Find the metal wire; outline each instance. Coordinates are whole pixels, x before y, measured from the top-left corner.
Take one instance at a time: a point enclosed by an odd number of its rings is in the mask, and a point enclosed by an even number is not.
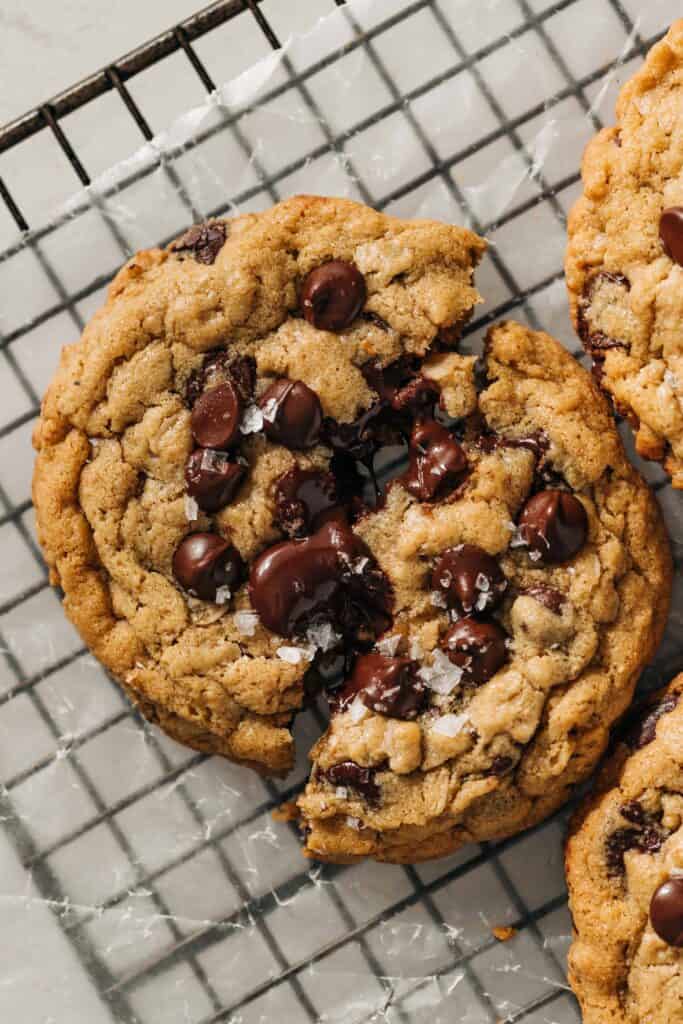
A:
[[[405,1001],[428,983],[418,978],[397,995],[368,939],[386,922],[419,904],[441,932],[446,925],[434,897],[480,865],[489,864],[514,909],[513,927],[526,930],[536,946],[562,972],[561,961],[544,943],[539,924],[565,903],[561,894],[530,910],[516,889],[501,859],[517,840],[474,849],[471,858],[427,883],[413,867],[402,869],[408,893],[360,923],[345,904],[341,882],[348,868],[325,867],[326,888],[344,925],[344,933],[310,955],[292,963],[270,926],[278,907],[311,885],[311,871],[297,870],[277,891],[253,896],[226,852],[226,841],[277,803],[296,795],[296,784],[284,790],[267,783],[264,799],[239,820],[205,833],[202,815],[186,785],[188,774],[208,760],[202,755],[190,756],[180,764],[171,763],[152,730],[130,708],[120,711],[69,741],[69,762],[95,810],[91,817],[50,843],[39,848],[14,804],[16,793],[61,754],[49,754],[5,781],[0,797],[0,805],[10,825],[8,833],[39,894],[53,905],[56,920],[96,990],[121,1022],[138,1021],[131,997],[139,985],[177,964],[187,964],[212,1009],[200,1024],[227,1022],[279,986],[290,985],[304,1020],[317,1021],[318,1013],[302,982],[303,972],[352,944],[360,951],[369,974],[381,980],[387,997],[382,1012],[392,1011],[392,1020],[411,1020]],[[218,132],[227,132],[251,162],[258,182],[229,200],[237,205],[262,192],[276,202],[281,182],[308,163],[329,152],[340,154],[362,197],[381,210],[438,177],[481,234],[501,226],[544,202],[559,222],[565,218],[556,194],[579,181],[575,171],[553,186],[537,174],[538,194],[509,210],[493,224],[479,221],[451,172],[460,163],[503,137],[531,168],[519,130],[545,109],[573,96],[598,129],[601,125],[587,98],[586,89],[610,70],[607,64],[577,80],[544,28],[551,17],[573,6],[578,0],[560,0],[536,14],[525,0],[514,0],[522,17],[518,27],[469,55],[435,0],[416,0],[366,31],[344,10],[353,38],[333,54],[299,72],[286,56],[281,64],[287,78],[261,99],[262,104],[294,90],[322,131],[324,142],[271,175],[254,158],[241,123],[251,108],[228,115],[196,139],[197,146]],[[143,139],[150,140],[155,132],[125,85],[131,78],[177,51],[182,53],[208,93],[216,86],[192,43],[247,10],[263,34],[264,50],[280,46],[277,34],[257,0],[221,0],[0,130],[0,154],[48,128],[74,171],[74,184],[89,185],[89,172],[60,124],[65,115],[114,90]],[[50,863],[54,856],[104,824],[130,865],[136,886],[150,893],[154,909],[170,925],[171,944],[124,975],[115,976],[89,937],[89,926],[99,914],[122,905],[130,894],[130,884],[121,885],[95,912],[65,913],[69,900]],[[480,62],[529,30],[537,35],[564,82],[562,88],[516,118],[508,118],[477,68]],[[497,123],[493,130],[446,159],[440,158],[414,111],[414,101],[464,71],[471,72]],[[427,162],[427,169],[384,195],[373,195],[344,148],[355,136],[401,110]],[[197,827],[201,838],[153,872],[142,868],[120,823],[121,814],[145,798],[171,786]],[[226,882],[239,896],[239,910],[223,919],[182,934],[158,888],[165,876],[210,849],[217,857]],[[86,745],[128,719],[145,732],[159,775],[115,802],[104,802],[81,760]],[[362,48],[389,92],[390,101],[343,132],[334,133],[323,115],[310,80],[341,57]],[[383,35],[422,10],[431,12],[452,49],[452,66],[405,94],[393,79],[375,44]],[[28,245],[59,298],[55,304],[0,337],[0,347],[32,407],[0,429],[0,439],[10,436],[37,416],[38,397],[14,356],[13,348],[27,333],[61,313],[67,313],[77,331],[84,326],[78,305],[99,290],[112,275],[103,272],[78,291],[69,291],[41,245],[64,224],[63,218],[31,234]],[[259,932],[279,969],[234,1003],[225,1005],[200,961],[200,955],[244,923],[251,923]],[[61,733],[39,692],[40,684],[61,670],[78,665],[88,654],[82,646],[37,671],[26,671],[0,633],[0,642],[15,683],[0,699],[0,708],[23,694],[58,743]],[[451,936],[449,964],[430,973],[430,982],[460,968],[466,974],[483,1017],[494,1024],[501,1012],[476,973],[476,959],[497,945],[491,936],[468,948]],[[519,306],[534,323],[533,298],[562,276],[555,272],[524,290],[498,252],[490,256],[511,296],[469,325],[471,334]],[[41,557],[23,521],[31,502],[14,503],[0,486],[0,526],[13,524],[38,563]],[[655,40],[640,38],[619,0],[607,0],[631,40],[625,59],[644,53]],[[521,1022],[564,996],[559,987],[535,997],[504,1019]],[[161,166],[191,221],[199,217],[170,155]],[[0,606],[0,618],[48,589],[46,575]],[[31,225],[1,178],[0,198],[21,233]],[[98,211],[124,259],[134,248],[100,204]],[[136,172],[116,187],[124,190],[154,172],[158,165]],[[0,265],[18,252],[22,242],[0,253]],[[227,203],[210,212],[218,216],[229,207]]]

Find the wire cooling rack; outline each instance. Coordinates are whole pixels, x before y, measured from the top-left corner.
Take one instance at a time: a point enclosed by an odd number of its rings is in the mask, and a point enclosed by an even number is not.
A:
[[[561,270],[566,212],[579,190],[578,164],[583,143],[612,116],[615,92],[676,13],[677,4],[618,0],[434,0],[345,2],[313,35],[279,50],[291,19],[330,13],[334,3],[221,0],[0,131],[0,295],[0,462],[0,529],[5,573],[0,581],[0,806],[5,828],[0,844],[0,918],[5,935],[0,1016],[31,1024],[202,1024],[295,1021],[568,1024],[579,1019],[563,973],[570,928],[560,859],[566,812],[513,841],[471,847],[453,858],[417,867],[311,865],[301,858],[295,831],[270,819],[272,807],[295,795],[306,774],[306,750],[324,723],[316,711],[298,719],[299,758],[295,772],[281,784],[181,748],[141,721],[65,622],[35,542],[30,495],[29,436],[60,345],[77,337],[116,268],[138,245],[163,243],[192,221],[231,210],[261,208],[297,190],[350,194],[389,212],[440,216],[469,223],[493,242],[478,282],[488,301],[467,332],[473,347],[490,321],[509,314],[551,331],[579,355],[568,321]],[[160,141],[147,108],[170,116],[198,103],[225,79],[223,53],[267,61],[209,103],[200,118],[182,118]],[[662,501],[678,562],[683,535],[661,470],[640,465]],[[672,628],[644,685],[661,683],[683,664]],[[129,150],[111,151],[110,124],[148,144],[133,159],[108,172]],[[80,185],[86,189],[53,217],[45,212]],[[491,932],[497,925],[515,929],[504,944]]]

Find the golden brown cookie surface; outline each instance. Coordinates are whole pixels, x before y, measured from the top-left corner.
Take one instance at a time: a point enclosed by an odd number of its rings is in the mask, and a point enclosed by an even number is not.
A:
[[[637,449],[643,456],[663,461],[675,487],[683,487],[683,346],[680,329],[683,312],[683,33],[683,20],[675,22],[664,39],[652,48],[642,69],[623,87],[617,103],[617,127],[602,130],[586,147],[582,167],[584,191],[569,217],[566,275],[574,324],[594,362],[596,375],[616,406],[635,427]]]
[[[683,1020],[683,690],[683,676],[678,676],[669,686],[652,697],[643,711],[623,730],[614,751],[601,772],[594,792],[573,819],[565,859],[572,914],[575,927],[574,939],[569,956],[569,976],[581,1005],[585,1024],[675,1024]]]
[[[604,750],[611,725],[629,705],[639,672],[654,653],[667,616],[671,571],[667,540],[654,498],[627,460],[605,401],[589,376],[556,341],[512,322],[491,329],[486,354],[488,386],[479,394],[461,438],[468,472],[458,492],[435,505],[418,500],[400,481],[391,485],[384,508],[362,519],[356,528],[391,582],[395,597],[393,626],[370,655],[360,659],[337,700],[329,730],[314,748],[312,779],[299,803],[311,856],[334,861],[369,856],[388,861],[411,862],[451,853],[466,842],[502,838],[538,822],[567,799],[573,786],[589,774]]]
[[[65,609],[87,643],[149,715],[190,744],[283,774],[292,764],[291,719],[303,700],[303,679],[313,654],[335,642],[338,630],[319,631],[315,614],[305,617],[291,607],[277,634],[253,613],[248,577],[258,556],[278,542],[305,538],[330,505],[347,504],[356,482],[328,477],[332,454],[363,428],[369,449],[374,445],[376,413],[390,404],[377,393],[380,367],[396,364],[400,386],[417,378],[416,364],[443,337],[457,333],[479,299],[471,278],[485,244],[470,231],[429,221],[400,221],[346,200],[295,197],[266,212],[194,227],[167,249],[139,253],[116,275],[105,307],[91,321],[79,342],[63,351],[61,365],[45,399],[35,438],[38,456],[33,487],[39,534],[55,583],[63,588]],[[346,631],[376,629],[387,594],[378,594],[371,623],[361,622],[368,602],[358,601],[353,623],[349,593],[383,582],[370,558],[355,576],[342,558],[360,559],[365,549],[349,522],[329,528],[312,559],[314,575],[327,567],[327,578],[308,581],[313,590],[328,585],[334,566],[345,579],[329,597],[330,607],[347,609]],[[454,355],[442,389],[456,407],[461,400],[460,380],[471,375],[471,361]],[[406,409],[421,398],[408,395]]]

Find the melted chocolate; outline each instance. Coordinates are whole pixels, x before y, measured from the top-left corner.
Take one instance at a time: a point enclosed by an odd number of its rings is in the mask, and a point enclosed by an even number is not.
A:
[[[252,565],[249,586],[252,604],[266,627],[282,635],[291,636],[303,631],[313,622],[322,620],[331,621],[346,634],[357,639],[378,635],[390,626],[392,597],[389,582],[378,568],[368,548],[345,523],[333,520],[326,523],[308,538],[283,542],[265,550]]]

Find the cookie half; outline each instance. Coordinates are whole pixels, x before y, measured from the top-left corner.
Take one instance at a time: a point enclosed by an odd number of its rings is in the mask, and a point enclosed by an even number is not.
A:
[[[64,590],[64,608],[85,641],[148,717],[184,743],[280,774],[293,764],[291,720],[304,701],[304,676],[348,647],[371,643],[392,622],[394,597],[389,583],[354,523],[371,498],[374,454],[381,445],[401,441],[422,409],[442,395],[455,416],[473,391],[471,360],[448,352],[479,299],[472,276],[486,244],[466,229],[433,222],[397,220],[347,200],[302,196],[263,212],[196,226],[166,249],[138,253],[114,278],[107,301],[77,343],[63,350],[60,366],[46,396],[34,440],[38,453],[33,486],[39,536],[54,583]],[[448,466],[430,485],[442,492],[462,476]]]
[[[451,853],[467,842],[504,838],[538,822],[564,802],[574,786],[589,774],[606,747],[610,727],[628,706],[639,673],[658,645],[667,614],[672,573],[668,543],[654,498],[625,455],[607,404],[590,376],[554,339],[514,323],[503,323],[489,332],[485,357],[486,387],[473,399],[457,430],[464,468],[460,486],[436,500],[410,486],[421,464],[439,460],[427,445],[421,456],[419,440],[411,453],[412,475],[392,482],[382,507],[360,519],[355,528],[390,582],[394,596],[393,623],[369,652],[359,655],[343,687],[333,695],[330,728],[314,748],[311,780],[299,803],[309,856],[338,862],[370,857],[393,862],[414,862]]]
[[[680,326],[683,319],[683,19],[674,23],[665,38],[651,49],[641,70],[622,88],[617,105],[617,126],[601,131],[587,146],[582,163],[583,193],[569,216],[566,276],[574,325],[587,352],[593,357],[595,377],[636,430],[636,444],[640,455],[663,462],[675,488],[683,488],[683,345]]]
[[[668,687],[654,696],[639,715],[632,718],[621,732],[614,751],[601,772],[594,792],[573,820],[566,850],[566,871],[575,936],[569,955],[569,978],[582,1007],[584,1024],[672,1024],[683,1020],[683,675],[679,675]]]

